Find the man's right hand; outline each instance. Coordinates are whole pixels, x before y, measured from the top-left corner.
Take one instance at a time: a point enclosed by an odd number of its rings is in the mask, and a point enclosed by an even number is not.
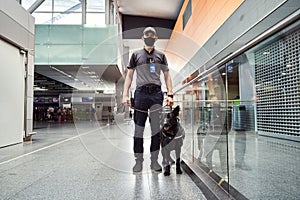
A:
[[[122,101],[123,105],[128,106],[129,105],[130,107],[131,101],[130,103],[130,98],[127,96],[123,96],[123,100]]]
[[[171,106],[172,107],[174,103],[174,101],[172,97],[168,97],[167,96],[166,101],[167,106]]]

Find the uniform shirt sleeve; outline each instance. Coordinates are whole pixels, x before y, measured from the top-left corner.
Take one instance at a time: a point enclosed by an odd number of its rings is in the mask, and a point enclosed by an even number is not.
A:
[[[167,59],[165,55],[163,53],[162,59],[162,63],[161,68],[163,72],[168,71],[169,71],[169,69]]]
[[[134,52],[133,54],[132,54],[127,67],[129,69],[135,69],[136,67],[136,56]]]

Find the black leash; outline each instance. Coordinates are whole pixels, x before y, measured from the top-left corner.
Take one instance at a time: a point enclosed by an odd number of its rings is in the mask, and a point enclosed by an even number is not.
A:
[[[135,111],[146,113],[156,112],[157,111],[162,110],[167,107],[168,107],[168,105],[165,105],[157,109],[149,111],[147,109],[147,111],[134,108],[133,106],[129,106],[130,108],[131,109]],[[122,104],[121,103],[118,107],[117,105],[117,112],[119,111],[119,113],[122,113],[125,112],[125,108],[126,106]],[[172,106],[169,106],[170,107],[170,111],[172,110]],[[121,110],[121,112],[120,111],[118,110]]]

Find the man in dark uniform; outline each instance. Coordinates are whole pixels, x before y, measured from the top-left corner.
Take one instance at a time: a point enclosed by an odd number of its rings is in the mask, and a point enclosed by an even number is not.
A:
[[[143,167],[143,154],[144,150],[143,145],[143,135],[146,121],[149,113],[151,130],[151,144],[150,148],[151,156],[151,169],[158,171],[162,171],[161,167],[157,161],[160,147],[160,137],[159,133],[160,129],[160,113],[162,108],[163,98],[163,94],[161,87],[160,73],[163,72],[167,89],[168,98],[167,99],[167,105],[172,105],[173,103],[172,83],[166,57],[163,53],[154,48],[154,44],[158,39],[156,31],[153,27],[148,27],[144,29],[142,39],[145,45],[143,49],[135,51],[132,55],[129,62],[127,74],[125,79],[123,95],[123,105],[130,105],[129,91],[133,78],[134,71],[136,74],[136,89],[134,95],[134,110],[135,108],[134,117],[135,126],[134,135],[134,154],[136,159],[136,163],[133,168],[133,172],[140,172]]]

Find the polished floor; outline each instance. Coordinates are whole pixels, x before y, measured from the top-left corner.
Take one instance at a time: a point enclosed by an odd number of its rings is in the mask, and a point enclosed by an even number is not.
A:
[[[231,130],[228,135],[223,137],[210,135],[207,134],[204,138],[201,145],[199,145],[199,137],[195,133],[194,154],[196,158],[207,166],[209,166],[208,158],[211,153],[212,163],[210,169],[223,178],[229,181],[229,184],[232,186],[248,199],[271,200],[275,199],[294,200],[299,200],[300,194],[300,143],[293,141],[259,135],[253,131],[237,131]],[[187,136],[191,132],[195,132],[196,128],[190,130],[192,126],[186,125]],[[192,144],[192,138],[186,137],[186,142]],[[237,165],[242,162],[244,165]],[[222,166],[226,167],[222,171]]]
[[[181,175],[176,175],[174,165],[171,170],[171,176],[166,177],[161,173],[157,173],[150,170],[149,148],[149,142],[150,136],[145,133],[145,152],[146,156],[142,173],[132,174],[132,167],[134,163],[134,158],[132,152],[132,136],[133,124],[129,122],[120,123],[112,125],[102,124],[91,122],[63,123],[56,123],[50,122],[48,123],[35,124],[37,134],[33,136],[32,142],[28,142],[7,147],[0,149],[0,199],[18,199],[22,200],[45,199],[53,200],[64,199],[98,199],[152,199],[206,199],[200,190],[185,172]]]

